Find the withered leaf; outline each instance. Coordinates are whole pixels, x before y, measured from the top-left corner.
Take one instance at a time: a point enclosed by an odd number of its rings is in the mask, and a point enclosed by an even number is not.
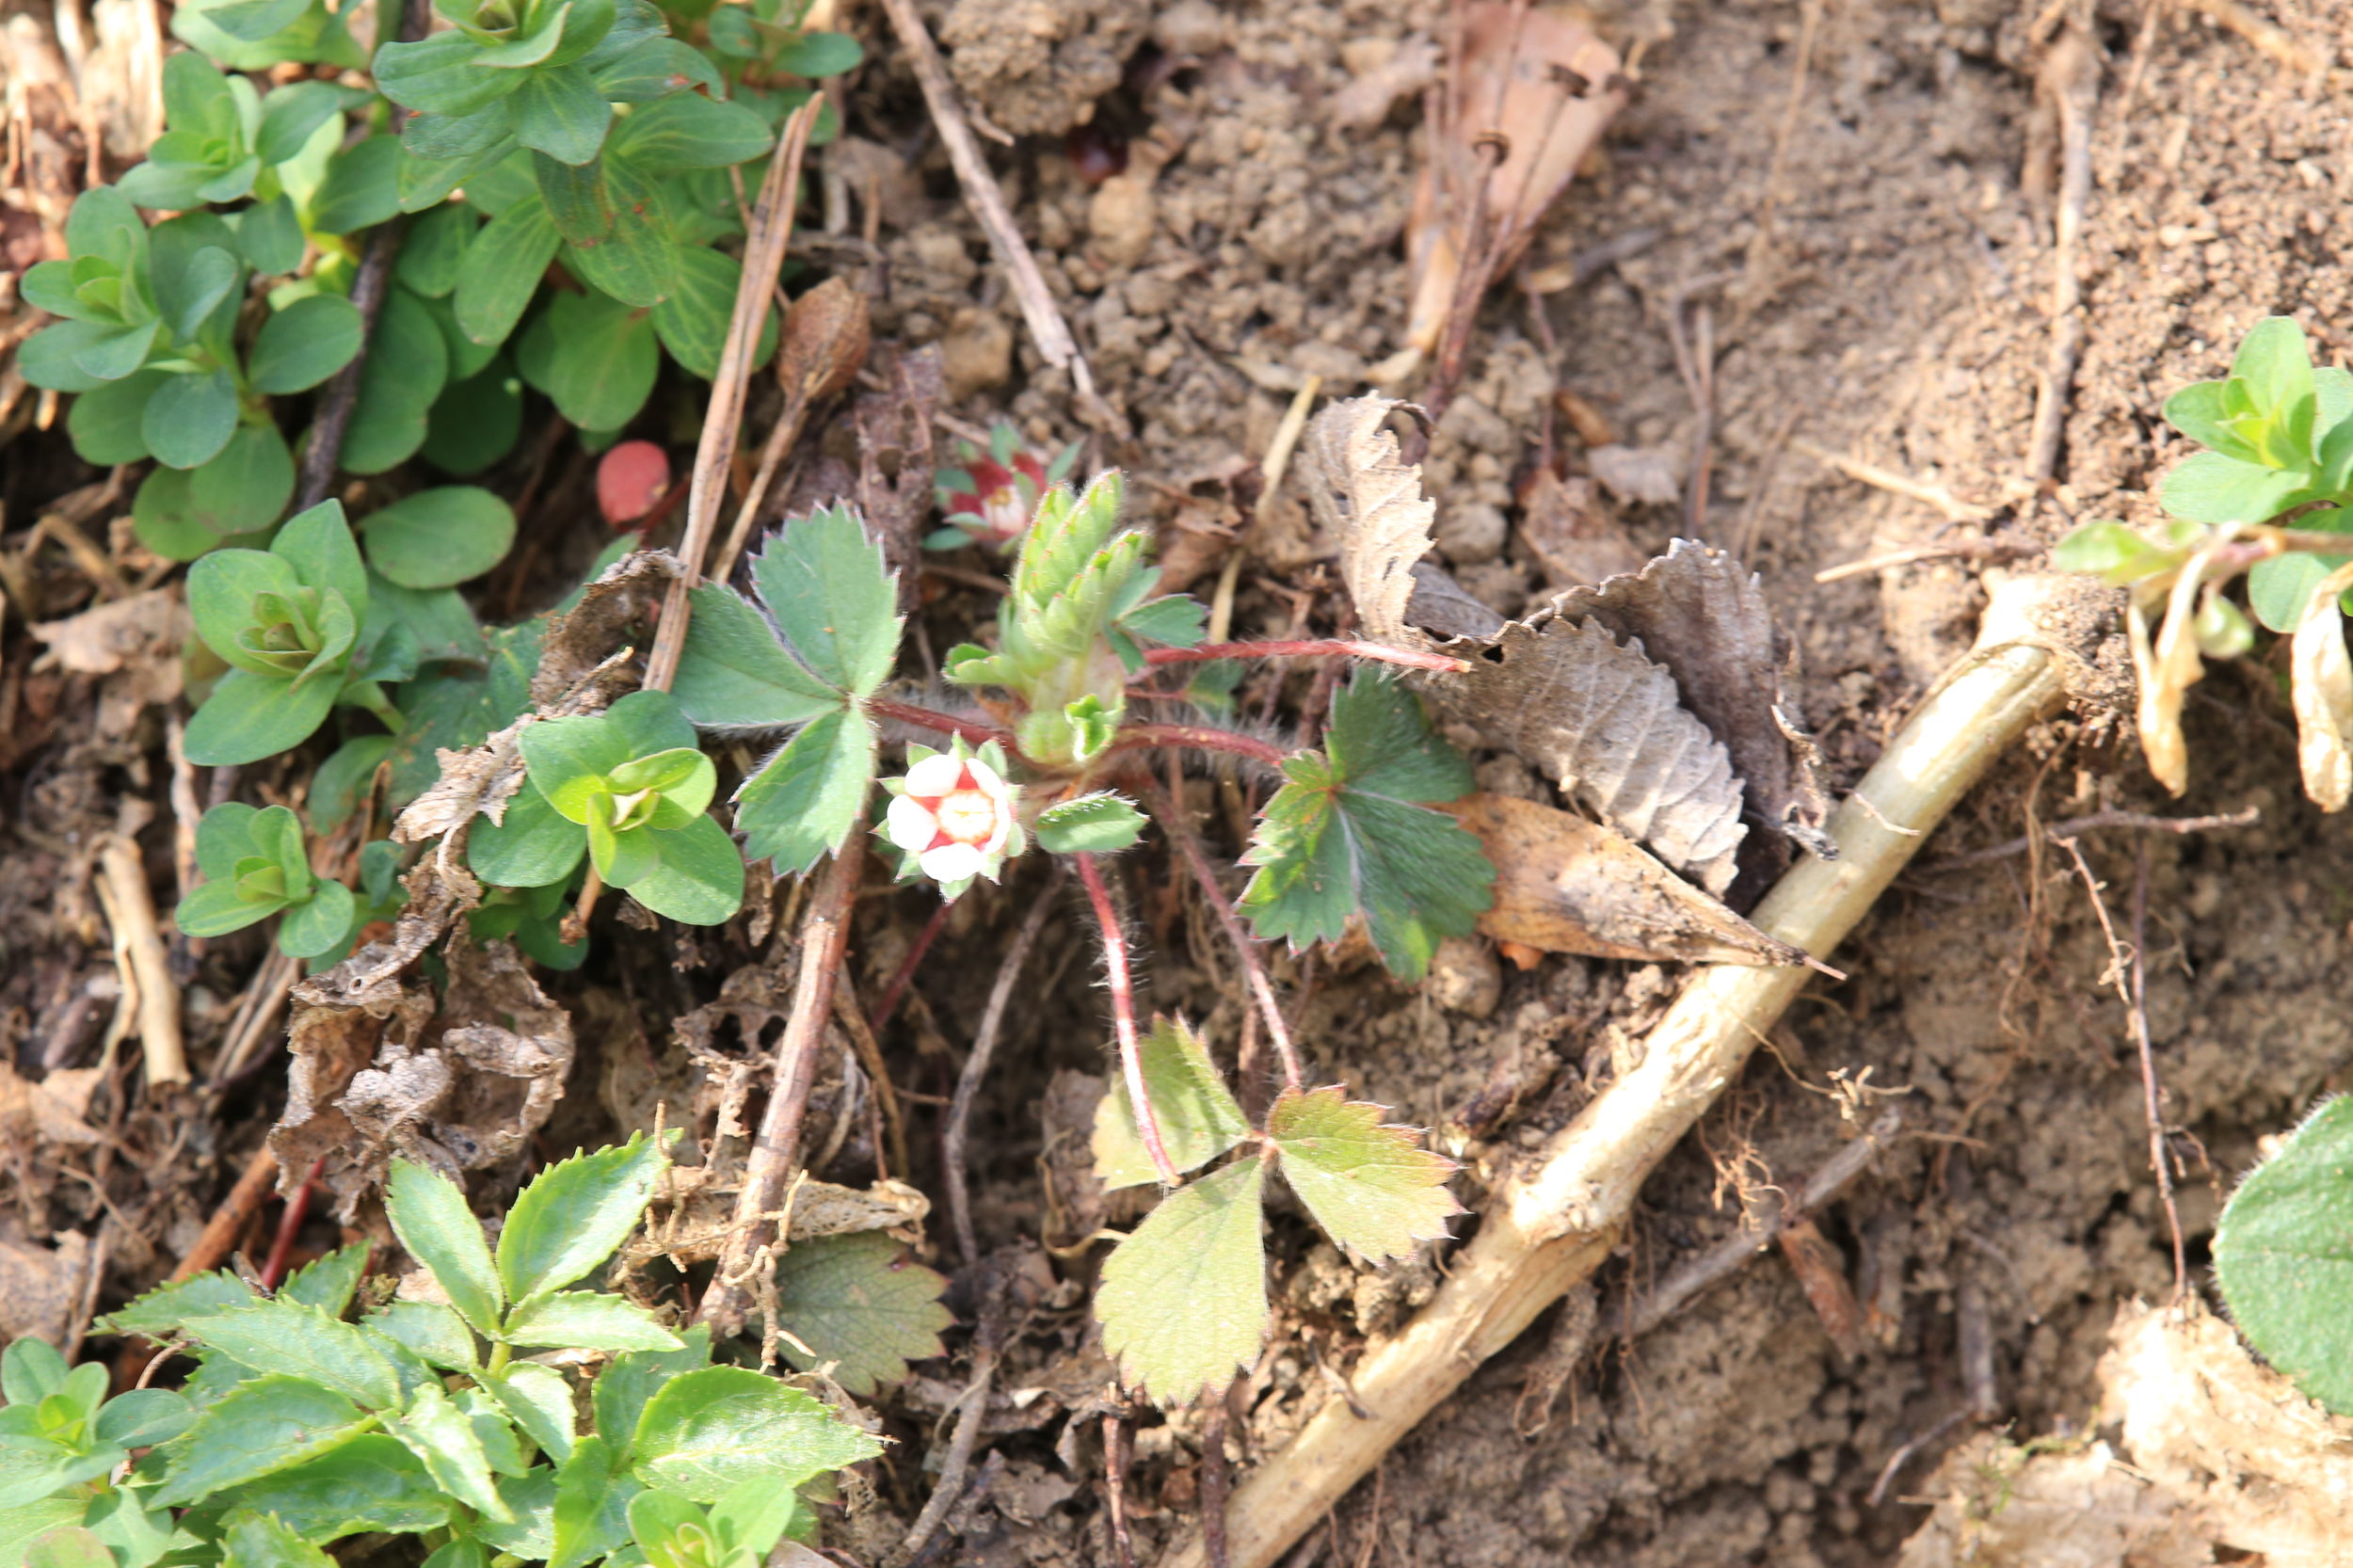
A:
[[[1487,740],[1544,767],[1562,791],[1713,892],[1721,893],[1736,874],[1745,795],[1724,747],[1700,720],[1681,705],[1674,679],[1634,644],[1622,644],[1604,627],[1548,613],[1506,626],[1491,639],[1455,639],[1445,648],[1470,661],[1467,674],[1433,676],[1420,688],[1445,713],[1480,730]],[[1336,403],[1318,417],[1303,443],[1309,493],[1325,525],[1340,541],[1340,568],[1365,629],[1374,639],[1420,649],[1433,645],[1410,620],[1416,563],[1431,545],[1432,504],[1423,496],[1418,467],[1405,464],[1383,421],[1404,405],[1376,397]]]
[[[1751,925],[1716,900],[1702,893],[1622,835],[1573,813],[1506,796],[1481,792],[1449,807],[1465,827],[1478,836],[1498,870],[1494,904],[1479,920],[1479,930],[1493,937],[1548,951],[1623,959],[1769,966],[1801,964],[1805,955]]]
[[[1819,754],[1782,688],[1790,655],[1789,640],[1776,629],[1756,577],[1726,552],[1679,538],[1638,573],[1612,577],[1596,586],[1572,588],[1558,602],[1561,616],[1599,623],[1620,637],[1638,642],[1646,655],[1672,673],[1684,703],[1723,744],[1744,788],[1749,818],[1826,857],[1835,858],[1835,844],[1820,828],[1829,809],[1816,776]]]

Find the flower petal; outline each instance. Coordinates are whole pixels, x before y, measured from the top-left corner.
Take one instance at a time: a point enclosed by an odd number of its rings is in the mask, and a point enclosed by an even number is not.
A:
[[[904,779],[907,794],[912,796],[939,797],[951,792],[959,781],[965,764],[963,760],[951,753],[939,753],[916,762],[908,769]]]
[[[937,882],[945,884],[964,880],[978,874],[983,868],[984,858],[981,851],[971,845],[952,842],[922,852],[919,857],[919,865],[923,873]]]
[[[901,795],[892,799],[887,812],[885,825],[886,835],[895,846],[909,853],[920,854],[930,846],[937,836],[938,826],[935,814],[920,802],[908,795]]]

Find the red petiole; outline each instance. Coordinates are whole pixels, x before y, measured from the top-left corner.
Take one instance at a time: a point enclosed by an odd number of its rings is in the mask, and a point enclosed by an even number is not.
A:
[[[1100,929],[1123,1074],[1140,1136],[1162,1181],[1173,1187],[1181,1179],[1167,1153],[1143,1076],[1130,973],[1123,928],[1094,855],[1083,852],[1073,856]]]

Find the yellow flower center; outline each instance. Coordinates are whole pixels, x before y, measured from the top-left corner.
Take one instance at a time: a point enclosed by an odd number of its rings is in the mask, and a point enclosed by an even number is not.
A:
[[[993,835],[997,822],[997,805],[988,795],[979,790],[958,790],[942,798],[935,813],[941,834],[952,841],[974,845],[984,842]]]

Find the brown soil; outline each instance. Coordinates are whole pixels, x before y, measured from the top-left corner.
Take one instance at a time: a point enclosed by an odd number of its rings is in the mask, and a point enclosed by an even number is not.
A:
[[[1547,422],[1578,467],[1578,437],[1546,410],[1556,385],[1689,474],[1697,418],[1666,325],[1680,299],[1706,304],[1718,354],[1705,537],[1755,566],[1803,654],[1799,698],[1843,788],[1974,632],[1989,549],[2045,546],[2071,515],[2147,518],[2170,438],[2154,417],[2166,389],[2214,374],[2258,316],[2295,313],[2332,362],[2347,353],[2347,110],[2191,7],[2140,6],[1629,4],[1602,17],[1613,40],[1643,40],[1637,98],[1536,240],[1533,264],[1615,257],[1537,309],[1499,289],[1426,464],[1443,550],[1473,593],[1513,613],[1548,583],[1523,534],[1490,529]],[[1927,1516],[1913,1496],[1946,1450],[1990,1424],[2021,1440],[2079,1432],[2097,1416],[2096,1369],[2118,1303],[2170,1290],[2171,1249],[2148,1167],[2139,1076],[2086,885],[2057,851],[1938,863],[2105,808],[2201,814],[2260,808],[2259,825],[2199,836],[2090,834],[2084,849],[2122,936],[2146,929],[2148,1019],[2185,1178],[2179,1203],[2195,1282],[2220,1196],[2265,1135],[2345,1079],[2353,850],[2298,794],[2287,709],[2265,670],[2221,669],[2191,697],[2192,789],[2167,802],[2107,708],[2050,725],[1996,771],[1838,957],[1851,978],[1813,986],[1731,1094],[1657,1177],[1603,1300],[1631,1293],[1737,1224],[1743,1194],[1802,1179],[1886,1094],[1905,1093],[1912,1136],[1822,1218],[1880,1330],[1847,1360],[1776,1254],[1565,1387],[1545,1432],[1517,1436],[1513,1411],[1545,1345],[1543,1326],[1481,1371],[1334,1514],[1320,1560],[1381,1565],[1881,1563]],[[1422,129],[1416,97],[1361,134],[1327,125],[1333,95],[1440,22],[1437,7],[1361,0],[961,2],[932,13],[960,84],[1021,146],[993,152],[1024,230],[1134,441],[1115,444],[1074,420],[1067,379],[1042,367],[888,51],[851,95],[844,178],[883,197],[880,261],[838,266],[876,301],[875,335],[944,343],[952,414],[980,424],[1000,414],[1128,469],[1180,577],[1213,569],[1257,499],[1257,462],[1302,376],[1346,392],[1395,347],[1406,300],[1400,244]],[[1672,969],[1551,957],[1475,1017],[1358,967],[1281,965],[1316,1074],[1438,1128],[1496,1084],[1518,1088],[1515,1112],[1461,1148],[1463,1202],[1579,1106],[1674,991]],[[81,848],[126,792],[159,799],[169,775],[149,733],[63,721],[99,693],[89,679],[27,674],[10,635],[9,858],[0,880],[0,1036],[33,1073],[72,1019],[88,1046],[109,1004],[70,1013],[85,977],[111,973]],[[1087,1120],[1103,1033],[1078,920],[1049,928],[974,1133],[976,1213],[984,1245],[1072,1241],[1101,1218],[1063,1136]],[[1100,1377],[1073,1310],[1010,1353],[1002,1387],[1050,1391],[1004,1406],[987,1486],[953,1521],[965,1563],[1106,1562],[1096,1441],[1077,1422]],[[1373,1333],[1428,1296],[1432,1267],[1359,1271],[1280,1215],[1273,1233],[1282,1338],[1232,1400],[1240,1461],[1279,1445]],[[2080,21],[2103,54],[2091,197],[2078,259],[2087,328],[2052,498],[2022,498],[2027,435],[2048,344],[2054,142],[2037,118],[2038,17]],[[660,1092],[616,1081],[664,1079],[668,1020],[716,993],[709,939],[550,987],[576,1016],[583,1065],[548,1141],[594,1141]],[[117,1128],[180,1174],[136,1195],[137,1223],[109,1226],[108,1300],[154,1278],[185,1248],[278,1101],[265,1086],[213,1115]],[[960,906],[913,1012],[883,1043],[914,1088],[951,1082],[1011,923],[1034,888]],[[1243,1002],[1197,899],[1134,866],[1150,1005],[1188,1013],[1230,1052]],[[1305,508],[1287,494],[1249,541],[1236,634],[1328,626],[1341,598]],[[1194,1517],[1200,1423],[1144,1416],[1132,1481],[1143,1560]],[[83,1186],[20,1167],[0,1245],[37,1247],[102,1220]],[[929,1485],[919,1457],[964,1372],[938,1362],[890,1406],[905,1452],[886,1501],[911,1513]],[[855,976],[871,999],[929,911],[918,894],[865,903]],[[1959,1321],[1965,1304],[1992,1332],[1992,1412],[1949,1426],[1869,1502],[1889,1459],[1969,1403]],[[1841,476],[1801,448],[1859,459],[1996,510],[1983,527]],[[77,477],[18,436],[7,487],[11,528]],[[205,967],[186,996],[194,1048],[214,1042],[250,960]],[[1057,134],[1128,140],[1128,174],[1090,187]],[[1618,520],[1645,552],[1688,530],[1677,507],[1627,504]],[[1815,572],[1928,543],[1956,554],[1817,584]],[[2304,46],[2340,59],[2353,24],[2281,9]],[[1092,1282],[1093,1262],[1028,1253],[1032,1283]],[[1508,758],[1484,764],[1486,787],[1525,792],[1529,776]],[[934,646],[956,639],[953,600],[933,606]],[[835,1181],[872,1156],[854,1133]]]

